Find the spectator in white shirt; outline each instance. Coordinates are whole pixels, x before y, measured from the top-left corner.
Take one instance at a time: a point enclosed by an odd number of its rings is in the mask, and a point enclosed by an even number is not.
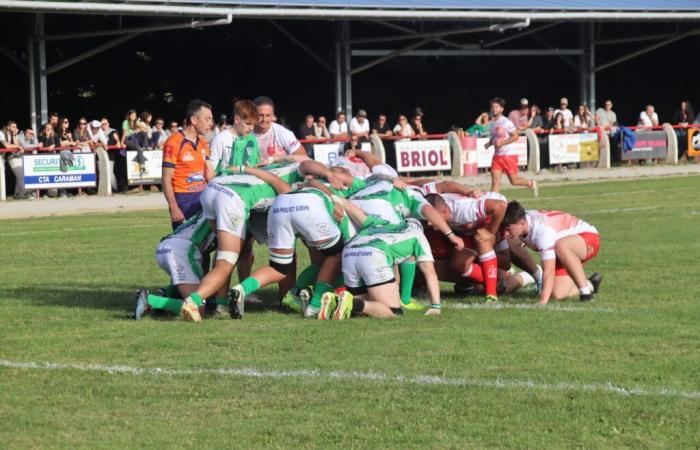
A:
[[[327,120],[325,116],[318,116],[318,118],[314,125],[314,130],[316,138],[323,139],[330,139],[331,137],[330,133],[327,126]]]
[[[367,112],[363,109],[359,109],[357,115],[351,121],[349,127],[350,132],[352,136],[356,136],[362,140],[367,140],[369,137],[370,128],[369,123],[367,119]]]
[[[562,114],[564,122],[564,126],[567,128],[571,127],[573,122],[573,115],[572,111],[568,109],[568,100],[565,96],[560,99],[560,107],[554,111],[555,118],[557,114],[560,113]]]
[[[573,124],[575,129],[580,130],[587,130],[595,128],[595,122],[592,115],[589,110],[585,104],[581,104],[578,109]]]
[[[394,127],[393,132],[396,136],[399,136],[407,138],[414,136],[415,136],[415,132],[409,123],[407,117],[404,115],[400,115],[398,119],[398,124]],[[409,140],[405,139],[403,140]]]
[[[90,121],[90,127],[88,128],[88,132],[90,139],[91,143],[95,145],[100,144],[106,146],[108,141],[107,137],[102,130],[100,121],[96,120]]]
[[[332,121],[329,127],[329,131],[332,138],[342,138],[348,136],[348,126],[346,122],[346,115],[342,112],[338,112],[336,115],[336,120]]]
[[[168,137],[168,133],[164,128],[164,119],[159,117],[155,121],[155,125],[153,129],[154,142],[158,148],[162,149]],[[155,133],[158,133],[157,142],[155,137]],[[221,116],[224,117],[226,116]]]
[[[648,127],[659,126],[659,121],[658,116],[653,105],[647,105],[645,110],[641,112],[639,117],[638,126]]]

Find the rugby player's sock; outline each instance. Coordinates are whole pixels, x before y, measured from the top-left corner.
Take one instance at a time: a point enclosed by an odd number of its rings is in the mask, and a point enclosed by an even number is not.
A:
[[[479,260],[481,264],[482,271],[485,279],[484,283],[485,293],[488,296],[497,296],[497,259],[494,251],[491,251],[479,256]]]
[[[203,298],[197,293],[195,292],[191,294],[185,300],[189,299],[193,301],[198,307],[205,303]]]
[[[362,313],[364,309],[365,303],[362,299],[353,298],[352,311],[354,313]]]
[[[332,289],[334,290],[339,288],[344,287],[344,278],[341,272],[339,275],[333,283],[332,285]]]
[[[183,304],[183,300],[166,297],[157,296],[149,293],[148,298],[148,304],[154,309],[161,309],[166,310],[175,314],[179,315]]]
[[[528,273],[523,271],[516,274],[521,280],[522,282],[522,287],[524,287],[535,283],[535,279]]]
[[[462,276],[466,277],[478,283],[484,283],[484,277],[483,272],[481,266],[473,262],[467,270]]]
[[[229,301],[227,297],[214,297],[213,301],[214,301],[216,305],[222,305],[227,306],[229,305]]]
[[[253,277],[247,277],[243,282],[238,285],[243,291],[244,297],[248,296],[260,288],[260,284],[258,280]]]
[[[321,298],[323,294],[332,290],[333,290],[332,285],[324,282],[317,282],[314,287],[313,296],[310,302],[310,306],[317,308],[321,308]]]
[[[416,261],[405,261],[399,265],[400,279],[400,296],[402,304],[406,305],[410,303],[412,290],[416,272]]]
[[[298,296],[302,289],[314,284],[320,270],[318,266],[314,265],[310,265],[300,273],[296,281],[294,286],[291,291],[293,295]]]
[[[581,295],[590,295],[593,291],[594,289],[592,283],[589,281],[587,281],[587,283],[586,287],[582,288],[579,288]]]

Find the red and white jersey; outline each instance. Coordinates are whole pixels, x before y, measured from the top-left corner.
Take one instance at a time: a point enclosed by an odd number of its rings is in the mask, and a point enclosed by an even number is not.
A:
[[[567,213],[559,211],[546,211],[528,210],[526,213],[526,219],[528,224],[529,232],[523,240],[527,246],[539,252],[542,260],[550,260],[556,257],[554,248],[557,241],[565,237],[587,232],[592,233],[599,233],[595,227],[580,219]]]
[[[485,225],[490,217],[485,210],[485,202],[488,200],[496,200],[501,201],[507,204],[507,199],[503,195],[493,192],[486,192],[478,198],[473,198],[460,195],[447,193],[441,195],[447,204],[451,212],[451,221],[449,225],[454,229],[475,229]]]
[[[507,139],[512,133],[516,131],[516,127],[511,120],[504,116],[502,116],[497,120],[492,121],[489,126],[492,139],[494,143],[499,140]],[[500,156],[515,155],[517,154],[516,143],[512,143],[496,149],[495,154]]]

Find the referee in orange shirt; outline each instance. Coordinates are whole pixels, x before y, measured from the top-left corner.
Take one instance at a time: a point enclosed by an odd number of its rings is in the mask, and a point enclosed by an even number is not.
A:
[[[169,207],[173,230],[201,210],[200,197],[208,182],[215,174],[207,162],[209,158],[209,148],[204,134],[210,130],[213,122],[212,108],[209,103],[199,100],[191,100],[186,109],[186,121],[185,128],[170,136],[165,143],[162,168],[162,183],[163,191]]]

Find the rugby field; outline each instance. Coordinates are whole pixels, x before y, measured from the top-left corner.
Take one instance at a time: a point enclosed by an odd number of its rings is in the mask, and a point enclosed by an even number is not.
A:
[[[474,448],[497,447],[526,448],[698,448],[700,444],[700,304],[698,278],[700,255],[700,177],[674,178],[542,187],[539,200],[525,190],[504,191],[530,208],[565,209],[596,225],[602,234],[602,251],[586,268],[604,273],[602,291],[590,305],[568,300],[544,309],[533,307],[534,299],[520,294],[506,299],[499,307],[485,307],[473,299],[456,299],[445,285],[446,304],[442,317],[430,318],[414,312],[394,321],[355,319],[342,322],[319,322],[277,312],[272,289],[263,291],[267,307],[252,309],[242,321],[208,320],[198,325],[167,319],[128,320],[135,287],[161,287],[167,280],[154,261],[153,250],[170,225],[164,211],[0,221],[0,448],[290,448]],[[266,261],[265,252],[257,248],[257,263]]]

